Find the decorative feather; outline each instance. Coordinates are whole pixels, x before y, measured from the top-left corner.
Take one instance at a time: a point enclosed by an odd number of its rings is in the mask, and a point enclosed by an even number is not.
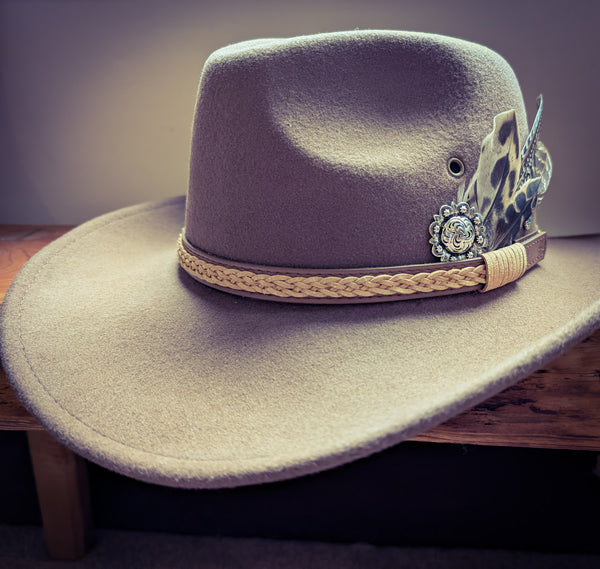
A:
[[[548,187],[552,172],[552,163],[549,153],[539,139],[543,106],[541,95],[538,99],[538,108],[532,128],[522,148],[520,149],[516,114],[513,109],[499,114],[494,118],[493,131],[483,140],[477,169],[468,185],[462,184],[457,191],[457,201],[440,207],[439,213],[435,214],[429,228],[433,255],[444,261],[453,261],[473,258],[486,251],[493,251],[513,243],[522,227],[528,229],[531,225],[532,212],[542,198]]]
[[[521,185],[531,178],[533,177],[533,170],[536,150],[539,139],[539,134],[541,127],[541,121],[543,109],[543,98],[540,94],[537,99],[537,104],[538,106],[535,118],[530,132],[521,151],[521,158],[522,166],[519,179],[519,185]]]
[[[463,197],[459,196],[459,201],[465,201],[478,212],[486,229],[487,249],[492,250],[498,247],[496,235],[500,227],[513,222],[514,213],[510,209],[510,205],[514,201],[521,162],[521,158],[516,117],[514,109],[497,115],[494,119],[494,129],[483,141],[477,169],[466,190]]]
[[[552,171],[552,164],[549,153],[539,139],[543,106],[543,100],[541,95],[538,99],[538,110],[531,130],[520,152],[516,115],[513,110],[499,114],[494,119],[494,129],[483,141],[478,167],[466,190],[459,191],[459,201],[465,201],[479,213],[486,231],[486,250],[491,251],[511,244],[524,223],[531,217],[533,210],[547,189]]]
[[[541,177],[541,182],[537,194],[537,204],[539,204],[548,188],[552,174],[553,167],[550,155],[544,144],[540,141],[538,141],[535,154],[534,171],[534,175]]]

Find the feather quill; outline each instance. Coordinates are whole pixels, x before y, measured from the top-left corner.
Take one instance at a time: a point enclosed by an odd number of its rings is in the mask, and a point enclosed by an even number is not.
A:
[[[522,166],[520,174],[519,185],[521,185],[531,178],[533,177],[533,169],[536,151],[539,139],[539,134],[541,127],[541,123],[543,108],[543,97],[540,95],[537,100],[537,112],[530,132],[521,151],[521,158]]]

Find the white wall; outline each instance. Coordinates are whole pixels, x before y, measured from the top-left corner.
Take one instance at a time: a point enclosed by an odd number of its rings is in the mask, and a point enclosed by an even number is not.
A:
[[[185,193],[187,186],[190,127],[198,80],[205,59],[214,49],[239,40],[358,28],[406,29],[443,33],[482,43],[501,53],[513,66],[521,83],[531,118],[538,92],[545,93],[545,115],[542,138],[554,156],[555,174],[549,193],[540,209],[540,225],[554,234],[600,233],[598,155],[599,38],[600,4],[597,0],[552,1],[506,0],[494,3],[482,0],[308,0],[200,1],[164,0],[0,0],[0,177],[0,223],[45,223],[72,224],[129,204]]]

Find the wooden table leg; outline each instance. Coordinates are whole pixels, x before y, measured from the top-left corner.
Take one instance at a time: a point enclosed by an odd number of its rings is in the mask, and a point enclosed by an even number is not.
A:
[[[86,464],[83,459],[66,448],[43,430],[27,431],[30,452],[44,530],[44,536],[48,552],[51,558],[69,560],[81,557],[88,551],[93,542],[93,531]]]

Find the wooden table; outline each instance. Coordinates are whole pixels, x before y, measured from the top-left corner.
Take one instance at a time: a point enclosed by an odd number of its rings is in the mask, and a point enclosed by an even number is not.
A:
[[[580,450],[600,452],[600,329],[588,338],[529,377],[480,405],[417,437],[417,441]],[[59,559],[73,559],[85,554],[93,540],[85,461],[55,441],[21,405],[9,384],[4,372],[0,368],[0,430],[27,430],[30,450],[42,516],[45,538],[50,556]],[[0,226],[0,302],[19,268],[38,250],[70,229],[66,226]]]

